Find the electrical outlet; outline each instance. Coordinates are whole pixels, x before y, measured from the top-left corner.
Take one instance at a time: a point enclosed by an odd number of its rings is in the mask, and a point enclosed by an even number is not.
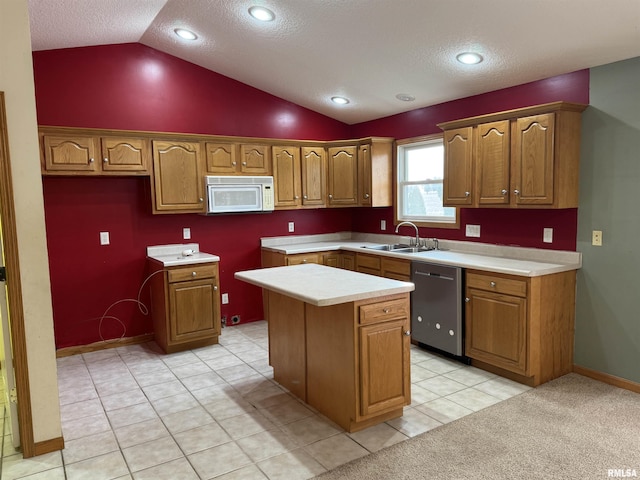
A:
[[[229,300],[228,293],[223,293],[221,296],[221,303],[224,304],[228,304],[229,302]]]
[[[385,220],[381,220],[380,223],[380,229],[381,231],[385,231],[386,229],[386,222]]]
[[[593,230],[592,233],[592,245],[595,246],[602,246],[602,240],[603,236],[602,231],[598,230]]]
[[[109,232],[100,232],[100,245],[109,245],[110,243]]]
[[[288,225],[288,232],[293,233],[295,231],[295,227],[294,222],[289,222]]]
[[[543,231],[543,242],[546,243],[552,243],[553,241],[553,228],[544,228]]]
[[[467,224],[466,227],[466,236],[469,237],[480,237],[480,225],[473,225]]]
[[[183,228],[183,240],[184,238],[186,240],[191,239],[191,232],[190,228]]]

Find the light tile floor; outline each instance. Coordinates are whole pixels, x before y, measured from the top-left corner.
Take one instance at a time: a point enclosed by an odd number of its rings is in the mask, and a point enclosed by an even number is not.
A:
[[[26,459],[12,448],[8,437],[4,437],[1,479],[62,480],[154,479],[285,480],[307,479],[357,458],[362,457],[523,392],[527,387],[413,346],[411,350],[412,402],[401,417],[356,433],[349,434],[295,398],[273,381],[273,372],[268,363],[267,324],[263,321],[224,328],[219,345],[168,355],[162,354],[154,343],[122,347],[57,359],[64,450]]]

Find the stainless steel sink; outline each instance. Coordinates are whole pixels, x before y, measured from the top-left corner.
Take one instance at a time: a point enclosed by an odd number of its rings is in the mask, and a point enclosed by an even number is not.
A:
[[[365,248],[374,250],[385,251],[395,251],[408,248],[413,248],[406,244],[383,244],[385,245],[366,246],[362,247]]]
[[[405,244],[385,244],[387,245],[364,246],[363,248],[374,250],[383,251],[388,251],[400,253],[416,253],[430,251],[435,249],[432,247],[418,247],[412,246]]]

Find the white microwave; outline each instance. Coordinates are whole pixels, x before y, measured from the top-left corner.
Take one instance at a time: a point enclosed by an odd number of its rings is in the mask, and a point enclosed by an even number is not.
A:
[[[205,186],[207,198],[207,214],[257,212],[270,212],[274,210],[274,188],[272,176],[205,176]]]

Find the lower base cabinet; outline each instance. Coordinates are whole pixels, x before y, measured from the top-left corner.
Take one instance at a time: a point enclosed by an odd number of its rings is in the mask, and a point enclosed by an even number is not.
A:
[[[535,277],[523,277],[468,270],[466,274],[465,345],[465,354],[472,359],[474,365],[531,386],[535,386],[571,372],[573,365],[573,351],[576,272],[572,271]]]
[[[349,432],[354,432],[402,415],[404,406],[410,404],[410,377],[409,294],[402,294],[329,306],[317,307],[278,293],[265,290],[269,335],[270,363],[274,369],[274,379],[294,394]]]
[[[151,312],[154,328],[155,340],[165,353],[171,353],[218,343],[221,327],[218,263],[207,263],[187,266],[168,267],[151,278]],[[152,269],[159,270],[157,262],[150,261]]]

